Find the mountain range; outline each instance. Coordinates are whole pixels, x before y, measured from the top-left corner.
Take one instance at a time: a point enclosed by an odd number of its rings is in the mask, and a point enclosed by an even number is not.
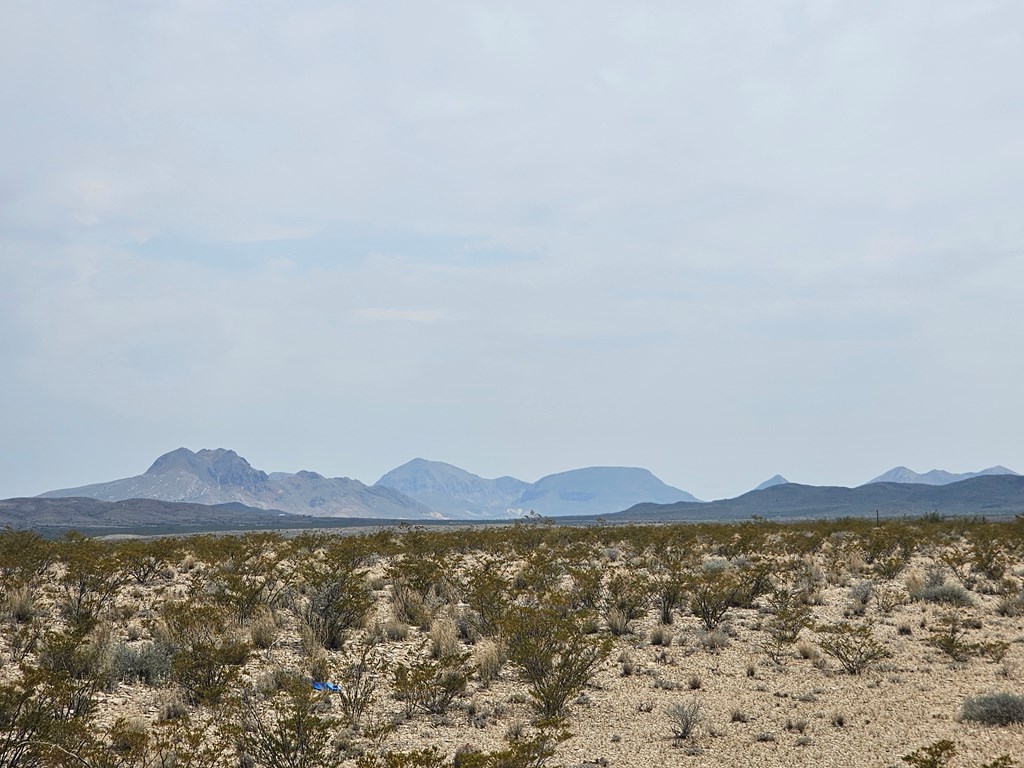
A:
[[[871,483],[853,488],[830,486],[810,486],[793,483],[778,484],[731,499],[685,504],[639,504],[618,514],[607,516],[610,521],[649,521],[672,522],[747,520],[753,517],[792,519],[880,516],[917,516],[934,512],[951,515],[973,515],[1006,516],[1024,513],[1024,477],[1016,474],[996,474],[978,476],[956,482],[938,485],[887,482]]]
[[[598,515],[619,511],[641,500],[662,503],[698,501],[691,494],[665,484],[646,469],[621,467],[590,467],[545,476],[532,484],[507,476],[494,479],[485,479],[449,464],[417,458],[385,474],[376,484],[399,491],[448,517],[462,518],[471,517],[493,518],[523,515],[531,511],[546,516],[577,515]]]
[[[591,467],[548,475],[533,483],[507,476],[487,479],[450,464],[418,458],[386,473],[372,486],[348,477],[329,478],[311,471],[265,473],[230,449],[178,449],[159,457],[143,475],[74,488],[51,491],[33,499],[15,499],[0,502],[0,524],[16,525],[102,527],[181,525],[300,527],[321,524],[374,524],[390,520],[440,521],[507,519],[534,513],[552,517],[676,520],[741,519],[753,516],[794,518],[851,515],[912,515],[937,510],[952,514],[1007,514],[1024,511],[1024,478],[1002,465],[963,475],[934,469],[922,475],[900,466],[857,488],[800,485],[776,474],[749,492],[732,499],[703,502],[687,492],[665,484],[646,469],[623,467]]]
[[[185,448],[180,448],[159,457],[144,474],[119,480],[43,493],[43,498],[84,497],[105,501],[120,501],[137,498],[204,504],[240,503],[250,507],[324,517],[367,517],[409,519],[432,519],[440,516],[428,507],[405,495],[383,486],[369,486],[348,477],[327,478],[314,472],[302,471],[293,474],[280,472],[269,474],[254,468],[234,451],[225,449],[205,449],[195,452]]]
[[[47,492],[41,498],[80,497],[112,502],[138,498],[187,503],[212,504],[238,503],[255,508],[308,516],[404,519],[468,519],[513,517],[533,512],[547,516],[572,515],[598,515],[616,512],[643,501],[662,503],[698,501],[691,494],[667,485],[643,468],[593,467],[549,475],[532,484],[508,476],[488,480],[446,463],[416,459],[387,473],[372,487],[348,477],[329,478],[312,471],[266,473],[255,468],[231,449],[205,449],[195,452],[181,447],[158,458],[144,474],[113,481]]]
[[[1001,465],[997,465],[975,472],[970,472],[957,474],[937,469],[933,469],[924,473],[918,473],[904,466],[898,466],[869,481],[865,484],[893,482],[891,483],[908,483],[932,485],[944,485],[976,477],[996,475],[1016,475],[1017,473]]]

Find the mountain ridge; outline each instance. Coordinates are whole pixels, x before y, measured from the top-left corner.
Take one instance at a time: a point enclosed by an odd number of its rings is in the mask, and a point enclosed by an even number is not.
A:
[[[547,475],[532,483],[506,476],[489,480],[449,464],[417,458],[385,474],[376,484],[392,487],[437,510],[477,517],[515,517],[533,512],[547,516],[605,514],[618,511],[641,500],[661,503],[697,501],[692,494],[664,483],[647,469],[633,467],[598,466],[575,469]]]
[[[257,509],[278,510],[292,514],[326,517],[362,517],[408,519],[429,519],[437,517],[437,513],[413,499],[389,489],[372,487],[350,478],[327,478],[314,472],[282,473],[269,474],[254,468],[234,451],[226,449],[202,449],[194,453],[186,448],[178,448],[157,458],[144,474],[118,480],[46,492],[40,498],[84,497],[113,502],[131,499],[150,499],[171,502],[207,504],[240,503]]]
[[[1018,473],[1001,465],[996,465],[976,472],[954,473],[943,470],[933,469],[923,473],[918,473],[905,466],[899,465],[868,481],[864,485],[887,482],[935,485],[943,485],[983,476],[1004,475],[1018,475]]]

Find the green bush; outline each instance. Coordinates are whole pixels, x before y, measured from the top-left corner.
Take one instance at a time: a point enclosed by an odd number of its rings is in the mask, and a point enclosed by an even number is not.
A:
[[[819,635],[818,642],[823,652],[837,660],[847,673],[853,675],[861,674],[867,667],[876,662],[891,657],[891,653],[881,642],[874,639],[870,625],[865,624],[854,626],[844,622],[833,626],[816,628]]]
[[[335,574],[330,578],[311,585],[310,594],[305,613],[306,621],[315,628],[325,648],[335,650],[342,648],[350,629],[363,627],[374,603],[372,591],[362,575],[354,571],[346,574]]]
[[[611,649],[611,641],[595,639],[585,634],[579,616],[567,616],[557,606],[549,602],[540,607],[516,606],[506,618],[503,634],[508,640],[509,659],[521,672],[537,708],[545,718],[561,718],[569,700],[583,690]]]
[[[1007,725],[1015,723],[1024,723],[1024,695],[1005,693],[993,693],[970,698],[964,702],[961,715],[963,719],[988,725]]]
[[[165,606],[163,618],[166,624],[173,680],[181,685],[193,703],[217,703],[240,675],[240,668],[249,658],[251,647],[237,632],[230,630],[225,612],[218,607],[186,601]]]
[[[277,690],[265,696],[250,687],[231,703],[230,733],[236,742],[238,752],[244,761],[247,756],[255,766],[287,766],[291,768],[320,768],[341,765],[341,755],[332,745],[334,731],[338,723],[335,719],[323,714],[324,694],[314,690],[309,682],[295,675],[285,674],[279,676]]]
[[[458,653],[437,658],[421,657],[408,664],[396,664],[394,677],[396,698],[405,702],[407,714],[411,715],[417,709],[434,714],[443,714],[457,698],[464,693],[472,670],[468,664],[469,653]]]

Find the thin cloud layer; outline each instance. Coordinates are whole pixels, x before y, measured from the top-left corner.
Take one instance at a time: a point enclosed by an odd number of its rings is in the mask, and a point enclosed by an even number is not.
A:
[[[1024,275],[1024,171],[1023,12],[1016,4],[992,2],[469,5],[183,4],[19,4],[6,9],[0,39],[0,271],[1,415],[0,498],[131,474],[177,445],[233,447],[260,467],[354,476],[368,482],[416,454],[448,461],[485,475],[515,474],[525,479],[585,464],[641,465],[703,498],[739,494],[777,471],[798,482],[854,484],[897,464],[962,471],[998,463],[1024,470],[1015,427],[1024,414],[1018,394]]]

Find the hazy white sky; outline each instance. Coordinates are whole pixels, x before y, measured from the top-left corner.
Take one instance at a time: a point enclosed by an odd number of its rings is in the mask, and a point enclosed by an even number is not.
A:
[[[414,456],[448,461],[485,476],[512,474],[524,479],[595,463],[640,466],[705,499],[738,494],[778,471],[798,483],[858,484],[896,464],[964,471],[999,463],[1024,472],[1024,36],[1024,3],[962,0],[620,3],[0,2],[0,498],[138,474],[159,454],[177,447],[231,447],[265,471],[308,469],[370,481]]]

